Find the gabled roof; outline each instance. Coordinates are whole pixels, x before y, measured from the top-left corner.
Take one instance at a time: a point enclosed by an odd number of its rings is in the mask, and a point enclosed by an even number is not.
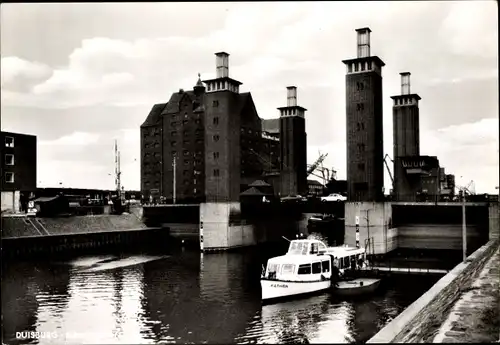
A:
[[[248,186],[251,187],[269,187],[272,186],[264,181],[261,180],[257,180],[253,182]]]
[[[164,109],[167,105],[167,103],[163,103],[159,104],[155,104],[152,108],[149,114],[144,122],[140,127],[144,127],[156,125],[161,121],[161,114]]]
[[[174,114],[179,112],[179,106],[182,99],[185,95],[191,99],[195,98],[194,92],[190,90],[191,91],[185,91],[173,93],[167,105],[161,114],[163,115],[168,114]]]
[[[256,188],[254,187],[252,187],[248,189],[240,194],[242,196],[262,196],[269,195],[262,192]]]

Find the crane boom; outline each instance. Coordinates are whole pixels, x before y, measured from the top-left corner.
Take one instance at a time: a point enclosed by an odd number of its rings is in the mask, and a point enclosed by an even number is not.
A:
[[[384,162],[390,178],[391,180],[392,186],[394,189],[394,180],[391,172],[387,162],[387,158],[391,159],[392,162],[392,160],[388,154],[386,154],[384,158]]]
[[[325,154],[320,154],[320,155],[313,164],[310,165],[307,171],[307,175],[309,175],[315,170],[319,167],[319,166],[324,160],[328,154],[327,153]]]

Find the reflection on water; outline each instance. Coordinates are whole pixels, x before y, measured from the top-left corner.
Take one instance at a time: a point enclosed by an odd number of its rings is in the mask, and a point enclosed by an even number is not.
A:
[[[328,293],[288,302],[262,306],[260,299],[260,269],[267,259],[282,252],[260,248],[242,253],[209,254],[201,255],[197,252],[181,251],[162,257],[139,255],[82,257],[64,262],[32,263],[15,262],[4,266],[2,284],[2,304],[4,319],[4,343],[11,344],[141,343],[286,343],[290,342],[311,343],[346,343],[366,341],[434,283],[437,278],[407,277],[389,280],[380,293],[364,300],[350,301],[339,300]],[[24,331],[57,332],[58,339],[16,339],[16,332]]]

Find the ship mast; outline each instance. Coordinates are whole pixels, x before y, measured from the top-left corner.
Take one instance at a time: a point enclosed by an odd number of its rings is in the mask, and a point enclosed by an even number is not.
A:
[[[115,187],[117,192],[117,196],[120,196],[121,190],[121,182],[120,175],[121,177],[120,164],[120,153],[118,150],[117,140],[115,138]]]

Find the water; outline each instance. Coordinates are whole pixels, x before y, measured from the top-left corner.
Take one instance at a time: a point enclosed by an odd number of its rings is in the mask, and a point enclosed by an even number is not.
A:
[[[7,344],[37,344],[188,343],[282,343],[286,342],[317,343],[349,343],[366,341],[435,283],[437,278],[405,277],[387,280],[378,294],[362,300],[350,301],[336,299],[328,293],[283,303],[261,306],[259,277],[262,264],[270,257],[282,253],[283,248],[271,250],[262,247],[238,253],[204,254],[186,250],[173,251],[167,255],[132,254],[92,256],[42,262],[14,262],[4,265],[2,284],[3,341]],[[36,331],[44,339],[16,339],[16,332]]]

